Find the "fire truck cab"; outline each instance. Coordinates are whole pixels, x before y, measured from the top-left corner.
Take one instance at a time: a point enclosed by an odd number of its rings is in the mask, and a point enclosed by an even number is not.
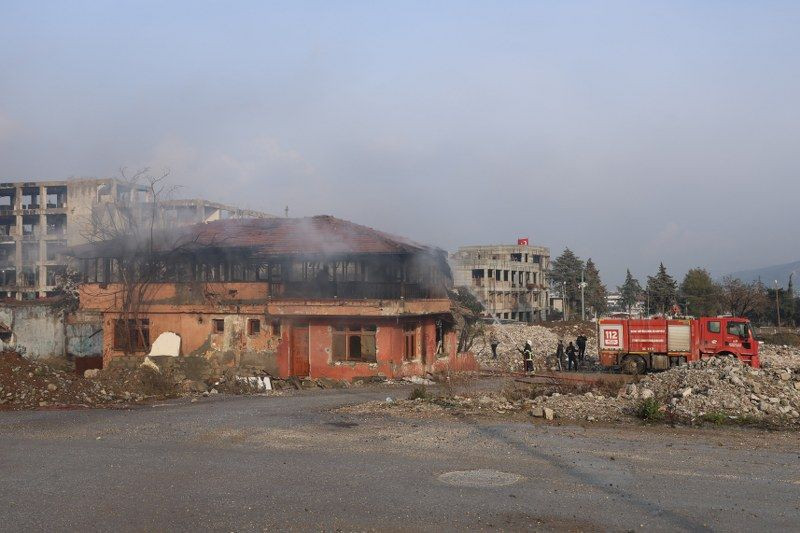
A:
[[[662,370],[685,363],[715,356],[727,355],[739,358],[744,363],[756,367],[760,366],[758,355],[758,343],[753,336],[749,321],[745,318],[733,317],[705,317],[696,319],[601,319],[598,323],[598,342],[600,365],[607,367],[621,367],[627,371],[641,373],[650,370]]]

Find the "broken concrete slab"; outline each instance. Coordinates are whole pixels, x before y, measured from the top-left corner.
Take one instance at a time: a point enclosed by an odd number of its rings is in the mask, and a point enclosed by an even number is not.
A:
[[[181,341],[181,339],[179,335],[173,332],[162,332],[153,343],[149,356],[171,356],[175,357],[179,356]]]

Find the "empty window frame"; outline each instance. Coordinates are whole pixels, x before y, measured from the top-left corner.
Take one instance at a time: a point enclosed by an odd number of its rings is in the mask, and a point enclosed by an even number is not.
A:
[[[334,326],[332,333],[332,354],[333,360],[342,361],[359,361],[376,362],[376,333],[377,329],[375,325],[348,325],[346,326]]]
[[[225,326],[224,319],[212,319],[212,329],[213,333],[224,333]]]
[[[417,356],[417,324],[406,324],[404,327],[404,341],[403,356],[404,360],[409,361],[414,360]]]
[[[22,221],[22,236],[34,236],[39,234],[39,215],[24,215]]]
[[[46,257],[48,261],[53,261],[58,260],[61,253],[65,250],[66,246],[66,241],[46,241]]]
[[[272,335],[275,336],[281,336],[281,324],[280,320],[273,320],[271,325],[272,329]]]
[[[149,319],[116,319],[114,322],[114,349],[121,350],[143,351],[150,349],[149,323]]]
[[[9,189],[0,189],[0,210],[10,210],[14,209],[15,199],[15,191],[14,187]]]
[[[247,327],[248,335],[256,335],[260,334],[260,328],[261,324],[260,319],[248,319]]]
[[[39,208],[39,187],[27,187],[22,189],[21,206],[22,209],[35,209]]]
[[[47,235],[65,235],[67,226],[66,214],[48,214],[46,217],[47,228],[46,231]]]
[[[22,243],[22,261],[29,264],[38,262],[39,258],[39,252],[40,246],[39,242],[35,242],[31,243]]]

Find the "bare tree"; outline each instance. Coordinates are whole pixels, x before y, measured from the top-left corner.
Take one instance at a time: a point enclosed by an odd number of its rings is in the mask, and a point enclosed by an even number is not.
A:
[[[127,355],[147,347],[149,343],[141,317],[154,294],[155,282],[163,278],[188,241],[186,236],[167,229],[162,202],[176,189],[167,184],[168,170],[156,175],[146,168],[129,175],[125,169],[121,169],[122,180],[117,184],[118,192],[114,202],[99,203],[92,210],[84,239],[94,244],[95,268],[101,278],[107,283],[103,291],[113,294],[113,311],[118,313],[114,330],[115,344]]]
[[[759,282],[746,283],[737,278],[728,276],[724,277],[721,285],[722,301],[723,306],[728,312],[734,316],[745,316],[763,311],[768,303],[766,291],[763,285]]]

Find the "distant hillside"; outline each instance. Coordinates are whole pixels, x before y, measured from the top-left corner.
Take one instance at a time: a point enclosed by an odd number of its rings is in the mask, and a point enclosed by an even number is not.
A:
[[[800,260],[787,264],[770,266],[757,269],[748,270],[731,273],[730,275],[738,278],[744,281],[754,281],[759,279],[770,288],[774,285],[774,280],[777,280],[780,286],[787,287],[789,275],[792,271],[796,271],[794,278],[793,278],[796,289],[800,283]]]

